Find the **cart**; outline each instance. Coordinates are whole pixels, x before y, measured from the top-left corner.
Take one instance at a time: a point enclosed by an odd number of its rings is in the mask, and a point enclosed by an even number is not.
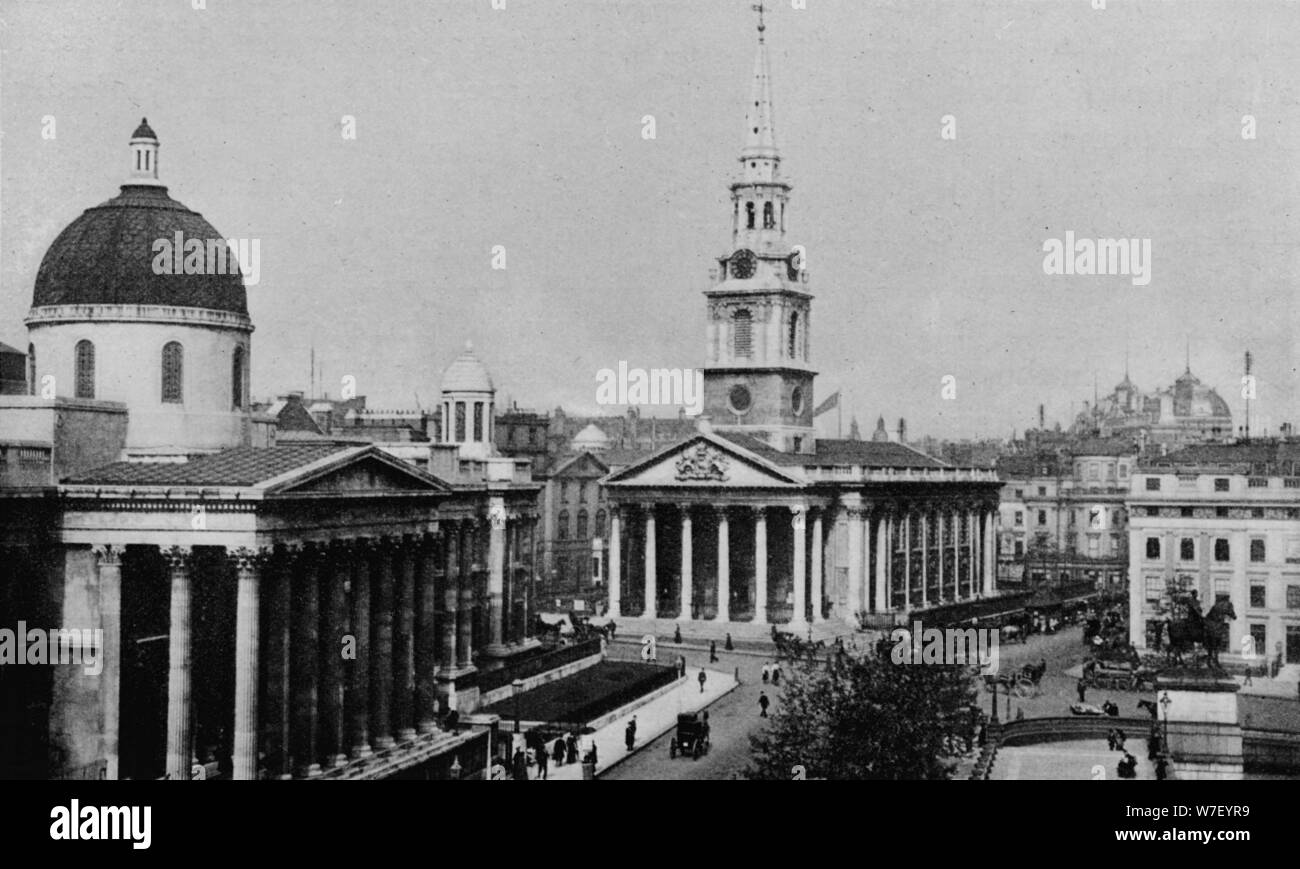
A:
[[[710,745],[708,724],[700,718],[698,713],[679,713],[676,732],[670,742],[670,758],[689,757],[696,759],[708,752]]]

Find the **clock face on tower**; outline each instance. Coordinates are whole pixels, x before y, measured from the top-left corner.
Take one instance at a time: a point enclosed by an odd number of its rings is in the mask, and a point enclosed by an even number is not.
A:
[[[732,278],[741,279],[747,279],[753,276],[756,266],[756,258],[752,251],[745,249],[735,252],[730,261],[730,270]]]

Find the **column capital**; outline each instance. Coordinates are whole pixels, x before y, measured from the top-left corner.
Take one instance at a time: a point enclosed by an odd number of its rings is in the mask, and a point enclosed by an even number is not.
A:
[[[239,573],[262,568],[270,559],[270,550],[265,547],[248,548],[241,547],[227,553],[228,557],[234,564]]]
[[[161,552],[167,561],[169,569],[179,569],[188,567],[190,558],[192,553],[192,548],[187,546],[173,546]]]
[[[712,506],[714,512],[719,521],[727,521],[729,517],[729,512],[731,508],[731,505],[723,504],[716,504]]]
[[[99,566],[120,566],[123,547],[114,547],[105,543],[104,545],[96,545],[92,547],[92,551],[96,558]]]
[[[749,505],[748,509],[753,513],[756,519],[766,519],[766,512],[769,506],[765,505]]]
[[[689,503],[679,503],[677,506],[681,513],[681,517],[684,522],[690,522],[692,519],[692,508],[694,505],[688,502]]]
[[[789,509],[791,513],[791,522],[793,530],[800,530],[804,529],[806,522],[807,509],[806,505],[790,505]]]
[[[653,517],[656,506],[657,506],[655,502],[638,502],[638,508],[646,513],[648,517]]]

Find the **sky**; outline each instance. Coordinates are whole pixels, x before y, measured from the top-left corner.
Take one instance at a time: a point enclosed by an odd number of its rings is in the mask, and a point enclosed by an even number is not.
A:
[[[0,340],[22,348],[35,273],[50,242],[80,211],[114,196],[128,171],[127,139],[143,115],[160,137],[160,179],[227,237],[260,239],[261,280],[249,288],[254,398],[308,388],[313,347],[326,393],[351,375],[372,408],[434,407],[442,371],[470,339],[494,375],[499,399],[530,408],[594,412],[598,371],[618,366],[692,368],[704,363],[708,272],[730,243],[729,184],[737,172],[757,34],[750,0],[276,0],[142,0],[101,3],[5,0],[0,22]],[[1300,421],[1300,4],[1286,0],[1153,2],[1069,0],[1022,2],[768,0],[767,32],[783,175],[795,186],[786,215],[790,240],[807,248],[816,400],[841,390],[844,426],[907,417],[909,435],[1004,438],[1036,423],[1038,406],[1065,425],[1098,384],[1103,396],[1129,372],[1141,389],[1169,386],[1185,365],[1224,396],[1240,424],[1243,353],[1255,356],[1254,430]],[[1043,244],[1070,231],[1077,237],[1151,239],[1151,282],[1141,286],[1125,275],[1045,275]],[[643,138],[643,116],[654,115],[655,138]],[[955,120],[956,139],[942,137],[945,115]],[[505,248],[505,269],[492,268],[495,247]],[[344,138],[344,116],[355,118],[355,139]],[[1254,138],[1243,138],[1244,115],[1254,117]],[[835,413],[821,417],[824,433],[834,434]]]

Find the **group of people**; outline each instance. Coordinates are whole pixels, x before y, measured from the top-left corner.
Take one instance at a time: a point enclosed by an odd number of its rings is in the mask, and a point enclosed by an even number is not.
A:
[[[762,681],[764,685],[770,683],[774,685],[779,685],[781,676],[781,667],[779,662],[774,661],[770,663],[765,663],[762,668]]]

